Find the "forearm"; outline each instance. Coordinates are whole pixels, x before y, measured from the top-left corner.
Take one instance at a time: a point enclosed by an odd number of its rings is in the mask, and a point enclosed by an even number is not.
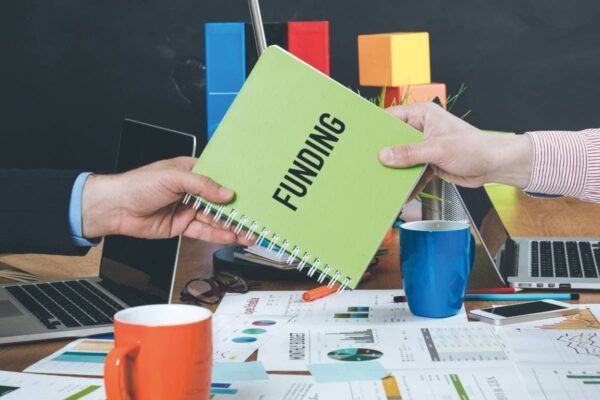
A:
[[[533,143],[533,164],[531,180],[525,188],[527,192],[562,195],[577,198],[587,201],[600,202],[600,129],[591,129],[578,132],[544,131],[527,133]]]
[[[117,176],[105,175],[91,175],[87,180],[84,189],[82,199],[82,223],[83,236],[87,238],[93,238],[100,237],[111,234],[115,234],[119,232],[119,223],[122,210],[120,206],[120,192],[112,185]]]
[[[490,153],[486,155],[490,170],[486,180],[489,182],[500,183],[518,187],[522,189],[526,187],[530,181],[533,165],[533,147],[531,139],[525,135],[516,135],[494,134],[489,136],[489,143],[486,143],[484,147]]]

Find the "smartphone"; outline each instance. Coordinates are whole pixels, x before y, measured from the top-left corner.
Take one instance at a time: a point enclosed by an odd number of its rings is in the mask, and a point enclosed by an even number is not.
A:
[[[570,314],[574,314],[579,312],[579,306],[552,300],[544,300],[494,307],[483,309],[478,309],[468,312],[471,318],[496,325],[504,325],[514,323],[553,318]]]

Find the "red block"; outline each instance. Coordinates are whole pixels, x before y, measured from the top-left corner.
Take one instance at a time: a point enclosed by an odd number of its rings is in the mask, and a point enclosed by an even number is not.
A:
[[[296,56],[327,75],[330,75],[329,38],[329,21],[299,21],[295,22],[288,22],[288,51]]]
[[[430,102],[436,97],[438,97],[442,106],[446,109],[446,85],[442,83],[431,83],[427,84],[424,84],[408,86],[388,87],[386,88],[385,97],[385,107],[389,107],[393,105],[411,104],[418,102]]]

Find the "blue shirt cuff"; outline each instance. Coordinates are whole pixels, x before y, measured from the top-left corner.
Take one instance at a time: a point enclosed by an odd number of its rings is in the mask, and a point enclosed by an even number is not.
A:
[[[101,240],[101,238],[91,239],[86,239],[83,237],[82,216],[82,198],[84,186],[87,179],[92,173],[90,172],[86,172],[80,174],[77,178],[72,189],[69,208],[69,224],[73,240],[76,246],[85,247],[96,246]]]

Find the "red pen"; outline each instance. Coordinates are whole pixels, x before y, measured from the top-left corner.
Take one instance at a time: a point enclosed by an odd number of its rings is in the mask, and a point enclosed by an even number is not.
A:
[[[340,286],[339,284],[334,284],[331,288],[326,285],[321,286],[303,293],[302,297],[304,301],[309,302],[314,300],[320,298],[327,296],[337,291]]]

